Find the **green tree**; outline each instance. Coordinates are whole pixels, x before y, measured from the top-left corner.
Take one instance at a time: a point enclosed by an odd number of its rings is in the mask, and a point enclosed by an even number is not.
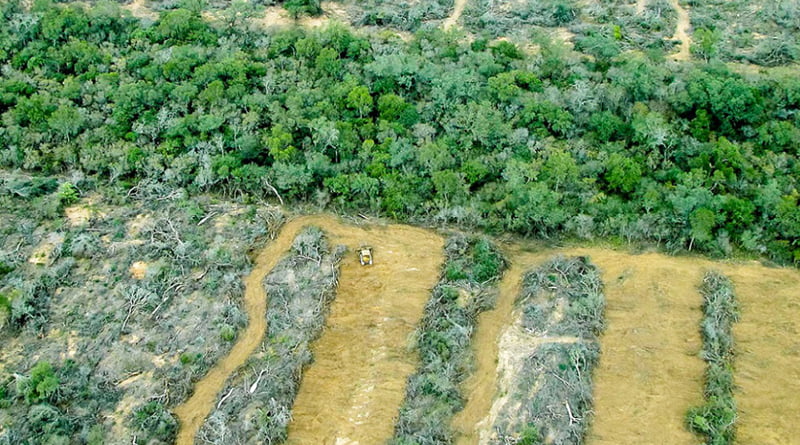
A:
[[[373,101],[368,88],[365,86],[357,86],[350,91],[347,95],[346,102],[348,107],[357,111],[360,118],[363,118],[365,114],[369,113],[373,105]]]
[[[40,361],[31,369],[29,378],[18,379],[17,384],[17,392],[22,395],[28,404],[33,404],[42,402],[48,400],[55,395],[59,388],[60,383],[50,363],[45,361]]]

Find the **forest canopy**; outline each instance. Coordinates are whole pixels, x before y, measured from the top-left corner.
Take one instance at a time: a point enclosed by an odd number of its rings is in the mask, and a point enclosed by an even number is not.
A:
[[[90,8],[37,1],[28,12],[14,1],[2,3],[0,37],[0,167],[47,175],[78,171],[116,187],[165,186],[188,191],[271,199],[386,215],[395,219],[434,222],[541,237],[606,238],[660,243],[673,250],[696,249],[722,256],[740,250],[786,262],[800,262],[800,228],[798,142],[800,138],[800,77],[780,69],[745,74],[707,54],[698,62],[669,62],[661,50],[621,52],[614,47],[619,35],[612,27],[570,46],[541,36],[526,46],[422,25],[408,42],[389,32],[366,34],[336,23],[317,30],[267,30],[223,20],[208,22],[195,7],[164,10],[152,24],[125,14],[117,3],[100,2]]]

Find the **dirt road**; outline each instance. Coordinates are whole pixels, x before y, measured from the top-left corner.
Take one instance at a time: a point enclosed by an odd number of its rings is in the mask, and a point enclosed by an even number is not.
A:
[[[294,421],[290,426],[290,443],[344,444],[353,443],[378,443],[378,438],[388,439],[391,435],[394,417],[403,398],[405,381],[416,365],[415,358],[407,346],[409,336],[421,316],[431,288],[436,284],[442,259],[443,240],[433,232],[408,226],[394,225],[363,227],[347,225],[330,215],[312,215],[292,219],[282,229],[279,235],[258,254],[252,271],[245,281],[245,308],[250,322],[228,355],[217,363],[195,386],[195,393],[174,411],[181,423],[177,441],[181,445],[192,444],[197,431],[209,413],[226,379],[249,357],[262,341],[266,331],[265,313],[267,298],[262,283],[263,279],[289,249],[294,239],[303,227],[313,225],[325,230],[331,244],[345,244],[354,251],[362,242],[374,245],[376,265],[363,269],[350,254],[341,266],[340,286],[322,338],[313,347],[316,362],[306,371],[293,411]]]

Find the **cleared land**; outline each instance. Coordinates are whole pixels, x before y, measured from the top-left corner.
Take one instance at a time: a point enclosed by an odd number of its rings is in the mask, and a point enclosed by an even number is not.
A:
[[[740,320],[734,324],[734,335],[737,353],[735,360],[735,383],[739,389],[734,395],[737,401],[739,412],[737,435],[737,443],[744,444],[775,445],[800,444],[800,425],[797,421],[797,416],[800,411],[800,309],[800,271],[787,269],[772,269],[760,266],[732,266],[722,270],[733,280],[741,311]]]
[[[305,444],[310,443],[377,443],[391,437],[393,421],[402,400],[406,378],[415,368],[416,360],[408,347],[408,338],[421,316],[431,288],[437,280],[442,257],[443,240],[436,234],[422,229],[397,225],[366,227],[347,226],[328,214],[295,218],[287,223],[278,236],[259,253],[253,271],[246,279],[245,305],[250,323],[229,355],[217,364],[197,385],[193,397],[174,410],[181,420],[178,444],[192,444],[198,428],[210,411],[227,377],[247,359],[262,340],[266,327],[264,315],[267,298],[260,283],[289,248],[296,235],[305,226],[314,225],[325,231],[332,244],[343,244],[354,250],[364,242],[376,247],[376,264],[368,268],[361,267],[353,254],[342,262],[339,289],[326,325],[326,331],[313,347],[315,362],[306,372],[293,411],[294,420],[289,429],[289,443]]]
[[[316,218],[314,223],[325,231],[333,244],[345,244],[354,251],[362,242],[375,247],[375,264],[369,268],[360,266],[354,254],[348,255],[341,265],[340,285],[322,336],[312,347],[315,361],[306,371],[293,409],[288,444],[367,444],[384,442],[392,436],[393,420],[403,399],[406,380],[416,367],[416,358],[410,348],[410,336],[421,317],[431,289],[436,283],[442,261],[443,239],[431,232],[407,226],[356,227],[339,224],[327,218]]]
[[[701,298],[696,288],[702,276],[703,266],[693,259],[673,258],[658,254],[634,255],[602,249],[569,249],[535,252],[511,251],[508,255],[512,265],[501,283],[497,310],[485,313],[476,335],[475,344],[478,356],[478,370],[468,384],[469,399],[466,407],[454,424],[463,434],[458,445],[486,443],[489,436],[487,429],[493,420],[487,417],[497,386],[498,338],[511,313],[513,298],[518,292],[521,273],[556,254],[588,256],[602,271],[605,284],[607,328],[601,339],[602,356],[595,372],[595,420],[588,436],[588,443],[660,443],[665,436],[674,444],[693,444],[697,440],[684,427],[684,415],[689,406],[701,401],[704,364],[698,355],[701,344],[699,332]]]

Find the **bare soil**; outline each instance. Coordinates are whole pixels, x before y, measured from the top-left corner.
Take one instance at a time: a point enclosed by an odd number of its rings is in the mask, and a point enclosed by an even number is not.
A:
[[[773,269],[756,265],[752,266],[734,266],[724,269],[735,285],[735,293],[740,305],[741,314],[739,322],[733,324],[737,354],[734,360],[736,385],[739,389],[735,394],[739,411],[736,443],[743,444],[775,445],[800,444],[800,425],[797,421],[797,416],[800,411],[800,271],[787,269]]]
[[[434,233],[422,229],[398,225],[358,227],[343,225],[324,217],[313,222],[327,232],[331,243],[347,245],[353,252],[364,242],[374,248],[375,264],[369,267],[361,267],[354,252],[341,263],[340,285],[322,336],[312,347],[315,361],[305,372],[293,409],[293,421],[289,426],[289,444],[375,444],[385,442],[392,437],[394,420],[403,399],[406,380],[417,366],[417,358],[410,348],[414,329],[421,318],[432,287],[436,284],[443,259],[443,239]]]
[[[447,29],[455,25],[459,20],[463,12],[467,2],[467,0],[455,0],[454,5],[453,11],[450,16],[445,19],[443,23],[443,28]]]
[[[196,384],[193,396],[174,410],[181,422],[177,444],[192,444],[198,428],[209,413],[227,377],[245,362],[262,340],[266,330],[266,296],[261,284],[265,276],[278,262],[303,226],[314,225],[325,231],[331,244],[344,244],[354,251],[364,242],[375,247],[375,264],[371,267],[361,267],[353,253],[341,265],[340,285],[322,336],[312,347],[316,362],[306,370],[293,410],[293,421],[289,429],[289,444],[363,444],[379,443],[391,437],[394,417],[403,398],[405,381],[416,365],[416,358],[408,347],[410,335],[422,315],[425,302],[438,277],[442,256],[443,240],[438,235],[422,229],[398,225],[361,227],[346,225],[329,215],[296,217],[285,225],[277,238],[258,253],[252,273],[245,279],[245,308],[250,322],[230,352]]]
[[[674,60],[683,61],[687,61],[691,59],[691,55],[690,51],[691,41],[689,34],[691,27],[689,15],[686,9],[680,4],[678,0],[670,0],[670,3],[677,13],[678,17],[675,32],[673,35],[672,40],[679,40],[680,42],[679,51],[671,56]]]

